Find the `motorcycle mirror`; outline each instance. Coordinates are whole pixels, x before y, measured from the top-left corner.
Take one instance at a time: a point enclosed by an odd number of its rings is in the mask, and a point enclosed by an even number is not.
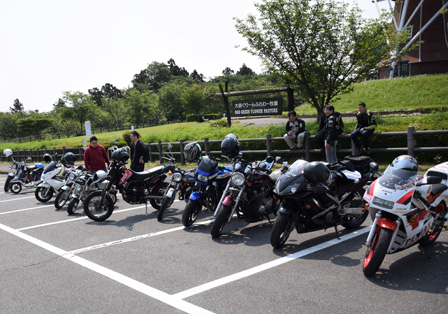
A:
[[[373,172],[377,172],[379,168],[377,163],[375,162],[370,162],[370,168]]]
[[[31,157],[27,157],[26,160],[27,161],[32,161],[32,158]]]
[[[272,156],[268,156],[265,160],[267,161],[265,162],[271,163],[275,160],[274,159]]]
[[[281,162],[282,164],[282,157],[281,156],[277,156],[275,159],[275,162],[280,164]]]
[[[435,176],[428,176],[425,178],[427,179],[422,182],[417,183],[416,185],[419,186],[431,184],[436,184],[441,183],[442,179],[442,178]]]
[[[171,150],[172,148],[172,144],[170,143],[168,143],[168,149]]]

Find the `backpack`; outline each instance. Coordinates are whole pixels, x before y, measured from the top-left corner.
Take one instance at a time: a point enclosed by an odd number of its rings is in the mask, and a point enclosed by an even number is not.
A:
[[[149,162],[150,158],[148,148],[147,150],[145,146],[144,151],[144,156],[143,154],[144,163],[145,163]]]
[[[344,125],[341,114],[339,113],[335,113],[336,123],[336,127],[338,134],[339,135],[343,133],[344,131]]]

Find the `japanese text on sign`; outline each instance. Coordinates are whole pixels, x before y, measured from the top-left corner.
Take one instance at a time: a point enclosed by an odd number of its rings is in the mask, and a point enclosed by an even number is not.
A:
[[[267,99],[259,99],[241,100],[237,100],[232,102],[232,110],[233,116],[247,116],[270,115],[282,115],[282,98],[269,98]]]

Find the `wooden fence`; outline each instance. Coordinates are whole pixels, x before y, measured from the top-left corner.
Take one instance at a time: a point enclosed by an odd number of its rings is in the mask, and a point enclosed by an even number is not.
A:
[[[406,136],[407,140],[407,147],[377,148],[371,148],[372,153],[394,152],[407,154],[413,156],[419,152],[448,152],[448,147],[428,147],[416,146],[416,135],[435,135],[448,134],[448,130],[415,131],[415,127],[408,127],[407,132],[385,132],[375,133],[371,136],[378,137],[386,137]],[[68,151],[73,152],[77,157],[78,161],[83,160],[83,146],[71,148],[57,148],[37,150],[22,150],[14,151],[13,157],[17,160],[24,160],[29,157],[34,161],[42,161],[43,154],[48,153],[54,156],[58,159]],[[290,149],[273,149],[273,142],[278,141],[284,142],[283,137],[272,137],[269,133],[265,138],[243,139],[239,139],[240,143],[253,142],[264,142],[267,149],[259,150],[250,150],[248,151],[242,150],[243,153],[260,154],[267,156],[273,156],[280,154],[290,153]],[[150,154],[150,162],[158,161],[163,162],[163,157],[166,153],[162,148],[170,143],[158,141],[157,143],[150,142],[145,144]],[[307,132],[305,136],[305,148],[303,154],[306,160],[311,161],[311,154],[320,154],[320,149],[312,149],[311,142],[315,137]],[[173,147],[173,155],[180,158],[181,164],[185,164],[185,159],[183,153],[185,145],[189,143],[185,141],[181,140],[178,142],[170,142]],[[214,155],[221,155],[221,151],[214,151],[210,150],[210,144],[220,143],[222,140],[210,140],[204,137],[204,140],[197,141],[201,146],[204,153]],[[353,143],[351,149],[339,149],[337,153],[354,154],[355,150]],[[350,138],[350,134],[346,134],[339,137]],[[7,161],[6,157],[2,156],[2,161]]]

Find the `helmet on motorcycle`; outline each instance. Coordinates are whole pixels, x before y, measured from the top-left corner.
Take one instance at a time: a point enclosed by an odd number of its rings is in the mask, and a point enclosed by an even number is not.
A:
[[[304,169],[303,174],[306,180],[307,180],[313,183],[327,183],[330,178],[330,172],[326,165],[323,163],[318,161],[314,161],[307,164]]]
[[[44,153],[43,159],[46,163],[50,163],[52,160],[52,158],[50,154],[46,153],[45,155]]]
[[[111,159],[119,161],[123,161],[123,162],[128,160],[129,158],[129,154],[127,152],[120,149],[113,151],[112,156],[111,154]]]
[[[226,156],[230,157],[234,157],[238,155],[239,151],[239,142],[237,138],[238,137],[231,133],[227,135],[226,136],[221,143],[221,152]]]
[[[13,153],[14,152],[10,149],[7,149],[3,150],[3,154],[7,157],[10,157]]]
[[[61,159],[61,163],[66,167],[73,166],[76,160],[76,159],[75,155],[71,152],[67,152],[66,155],[65,153]]]
[[[93,177],[95,181],[107,175],[107,173],[103,170],[98,170],[100,171],[96,171]]]
[[[418,171],[418,163],[414,157],[407,155],[401,155],[393,160],[391,166],[397,169],[402,169],[414,171]]]
[[[183,151],[184,156],[187,161],[187,162],[191,162],[199,158],[201,154],[201,146],[196,142],[190,142],[192,143],[188,143],[184,148],[184,153]]]

